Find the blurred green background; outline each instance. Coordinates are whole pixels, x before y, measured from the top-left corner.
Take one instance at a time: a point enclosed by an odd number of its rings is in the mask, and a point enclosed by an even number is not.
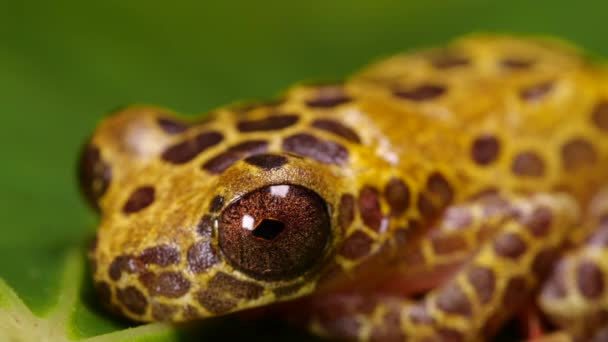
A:
[[[103,115],[117,106],[136,102],[163,105],[185,113],[198,113],[237,99],[270,97],[296,81],[342,78],[374,59],[406,49],[440,43],[469,32],[492,31],[548,34],[570,40],[598,55],[608,56],[608,2],[600,1],[533,1],[430,1],[349,0],[267,1],[124,1],[112,0],[89,2],[73,1],[3,1],[0,5],[0,234],[0,273],[38,315],[47,312],[57,301],[58,279],[66,251],[72,246],[82,246],[84,239],[95,230],[96,219],[80,199],[75,183],[74,166],[80,145]],[[126,323],[112,319],[85,298],[76,309],[75,336],[89,336],[122,328]]]

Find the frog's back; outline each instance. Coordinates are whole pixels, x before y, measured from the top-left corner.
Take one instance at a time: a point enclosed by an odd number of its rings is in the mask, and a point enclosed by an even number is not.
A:
[[[369,115],[384,140],[378,137],[376,150],[390,155],[387,159],[409,174],[416,174],[425,162],[429,169],[445,169],[454,184],[456,195],[466,196],[493,187],[530,191],[562,189],[572,192],[584,201],[601,183],[607,171],[608,141],[608,73],[606,67],[590,61],[577,50],[560,42],[540,39],[521,39],[499,36],[473,36],[456,41],[447,47],[397,56],[371,66],[348,83],[348,89],[359,101],[359,109]]]

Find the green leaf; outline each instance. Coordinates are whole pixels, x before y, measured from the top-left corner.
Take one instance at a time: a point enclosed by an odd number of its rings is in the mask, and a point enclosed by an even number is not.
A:
[[[0,197],[0,341],[53,341],[84,340],[97,341],[142,340],[168,341],[229,338],[277,340],[297,337],[304,341],[312,338],[273,322],[244,322],[231,318],[212,319],[189,325],[148,324],[139,326],[108,313],[96,301],[82,251],[95,230],[97,219],[85,206],[77,191],[74,170],[80,145],[100,118],[114,107],[134,102],[157,104],[187,113],[205,112],[214,107],[243,98],[269,98],[294,82],[319,79],[340,79],[375,59],[406,49],[440,43],[467,32],[498,31],[554,35],[574,42],[596,55],[608,55],[606,19],[608,4],[604,1],[587,1],[573,9],[570,1],[502,1],[465,0],[427,1],[362,0],[254,1],[90,1],[63,0],[57,1],[4,1],[0,9]]]
[[[71,323],[75,322],[74,310],[80,298],[80,292],[84,270],[82,254],[73,249],[67,256],[59,284],[59,290],[56,303],[50,311],[43,317],[37,317],[8,285],[4,280],[0,279],[0,295],[2,306],[0,310],[0,341],[39,341],[60,342],[69,341],[80,336],[80,332],[76,330],[78,325]],[[175,336],[175,329],[171,325],[156,323],[139,326],[131,329],[118,330],[82,340],[101,342],[105,341],[162,340],[170,339]]]

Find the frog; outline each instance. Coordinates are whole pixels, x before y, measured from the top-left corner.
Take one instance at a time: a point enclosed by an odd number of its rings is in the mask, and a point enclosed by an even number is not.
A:
[[[103,119],[83,148],[79,164],[79,183],[85,198],[100,215],[99,229],[88,253],[97,296],[110,310],[136,322],[181,322],[263,310],[324,338],[355,341],[480,341],[493,339],[511,322],[522,322],[522,339],[559,341],[600,340],[608,335],[608,192],[605,181],[608,170],[608,67],[572,44],[554,38],[473,33],[440,46],[405,52],[371,64],[345,81],[296,84],[271,101],[233,103],[192,119],[162,107],[142,105],[127,106]]]

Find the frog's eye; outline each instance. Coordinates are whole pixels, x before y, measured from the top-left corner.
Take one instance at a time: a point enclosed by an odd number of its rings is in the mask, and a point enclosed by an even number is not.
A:
[[[219,230],[219,245],[229,262],[236,268],[256,279],[267,280],[284,280],[299,276],[311,269],[323,254],[330,236],[330,222],[326,202],[314,192],[301,186],[289,185],[274,185],[255,190],[245,195],[227,207],[221,215]]]

